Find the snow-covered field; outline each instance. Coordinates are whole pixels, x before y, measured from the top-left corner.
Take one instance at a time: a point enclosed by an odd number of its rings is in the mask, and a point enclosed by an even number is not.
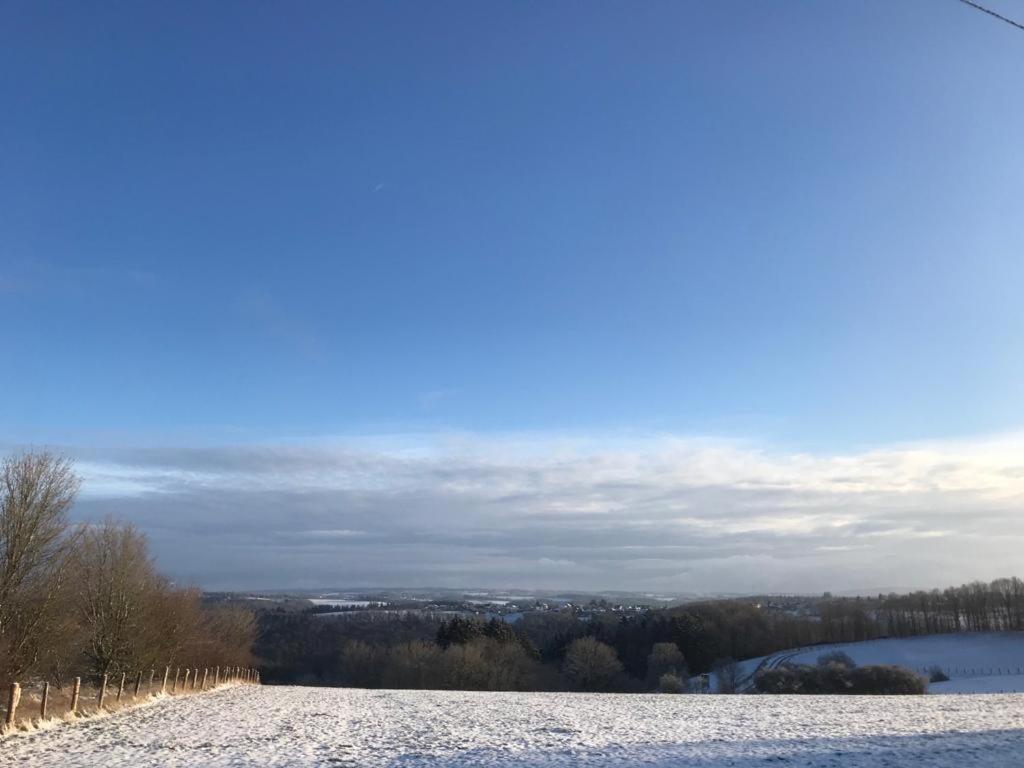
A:
[[[1024,695],[902,697],[700,696],[384,691],[263,686],[233,688],[200,696],[154,702],[151,706],[33,734],[18,734],[0,742],[0,764],[30,768],[102,768],[284,766],[676,766],[749,768],[776,764],[838,768],[1020,766],[1024,749]]]
[[[930,684],[930,693],[967,693],[1024,692],[1024,632],[992,632],[987,633],[961,633],[905,638],[894,638],[790,651],[767,657],[768,666],[777,666],[781,663],[812,664],[824,653],[838,650],[847,654],[859,665],[887,664],[900,666],[922,673],[937,665],[951,678],[949,682]],[[753,659],[743,663],[744,672],[752,673],[763,659]]]

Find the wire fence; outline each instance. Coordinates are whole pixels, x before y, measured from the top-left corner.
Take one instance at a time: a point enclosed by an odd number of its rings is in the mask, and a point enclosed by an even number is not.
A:
[[[1008,666],[1000,667],[944,667],[939,664],[925,667],[920,667],[914,670],[926,675],[938,670],[950,678],[959,677],[981,677],[1015,675],[1024,675],[1024,668]]]
[[[0,733],[6,733],[56,719],[70,720],[121,710],[144,702],[158,696],[175,696],[195,694],[216,689],[224,685],[247,684],[261,684],[259,669],[245,667],[173,667],[167,666],[159,678],[156,670],[140,671],[130,676],[126,671],[116,676],[104,675],[93,683],[83,683],[82,677],[75,677],[68,685],[58,686],[46,681],[24,683],[12,682],[7,689],[0,712],[2,716]]]

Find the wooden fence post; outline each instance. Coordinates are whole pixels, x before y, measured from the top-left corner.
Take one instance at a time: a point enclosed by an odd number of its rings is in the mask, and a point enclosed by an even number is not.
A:
[[[141,688],[142,683],[143,675],[142,671],[139,671],[135,682],[133,698],[137,699],[139,695]]]
[[[40,704],[40,719],[45,720],[46,718],[50,684],[48,681],[44,683]]]
[[[165,694],[166,692],[169,675],[170,670],[170,666],[166,666],[165,671],[163,677],[161,689],[161,694]]]
[[[116,697],[117,702],[121,702],[126,682],[126,672],[122,672],[122,674],[119,685]]]
[[[220,682],[220,666],[216,666],[214,674],[214,679],[213,683],[215,687],[219,686]]]
[[[106,690],[108,681],[108,675],[104,674],[102,677],[99,691],[97,699],[97,710],[102,711],[106,694]]]
[[[19,683],[13,682],[10,687],[8,702],[8,707],[5,719],[5,730],[14,726],[16,711],[20,700],[21,692]]]
[[[147,695],[152,696],[153,694],[153,688],[155,676],[155,669],[151,669],[147,691]]]
[[[189,679],[191,670],[186,667],[182,689],[185,692],[188,688]]]
[[[205,690],[206,689],[208,674],[208,668],[204,668],[203,672],[203,676],[201,690]]]
[[[75,677],[73,683],[72,694],[70,706],[70,711],[72,715],[76,715],[79,698],[81,685],[81,677]]]

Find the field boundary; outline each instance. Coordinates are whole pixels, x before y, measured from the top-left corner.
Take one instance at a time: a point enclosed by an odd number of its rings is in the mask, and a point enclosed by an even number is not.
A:
[[[0,737],[63,722],[72,722],[122,711],[165,697],[198,694],[236,685],[257,685],[262,683],[259,670],[248,667],[168,667],[164,669],[161,681],[157,679],[156,670],[140,671],[130,676],[125,671],[115,680],[105,673],[92,685],[83,686],[83,677],[75,677],[67,686],[54,686],[48,681],[28,683],[12,682],[6,687],[0,724]]]

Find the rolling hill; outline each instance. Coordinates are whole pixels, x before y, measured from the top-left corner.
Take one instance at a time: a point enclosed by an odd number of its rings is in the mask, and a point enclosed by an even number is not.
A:
[[[841,651],[851,657],[859,666],[880,664],[901,666],[926,675],[932,667],[938,667],[951,679],[946,682],[934,683],[929,686],[929,693],[1001,693],[1024,692],[1024,632],[990,632],[986,633],[957,633],[904,638],[891,638],[860,642],[794,649],[769,656],[748,660],[742,663],[744,678],[749,681],[758,669],[776,667],[782,664],[815,664],[822,654],[833,651]]]

